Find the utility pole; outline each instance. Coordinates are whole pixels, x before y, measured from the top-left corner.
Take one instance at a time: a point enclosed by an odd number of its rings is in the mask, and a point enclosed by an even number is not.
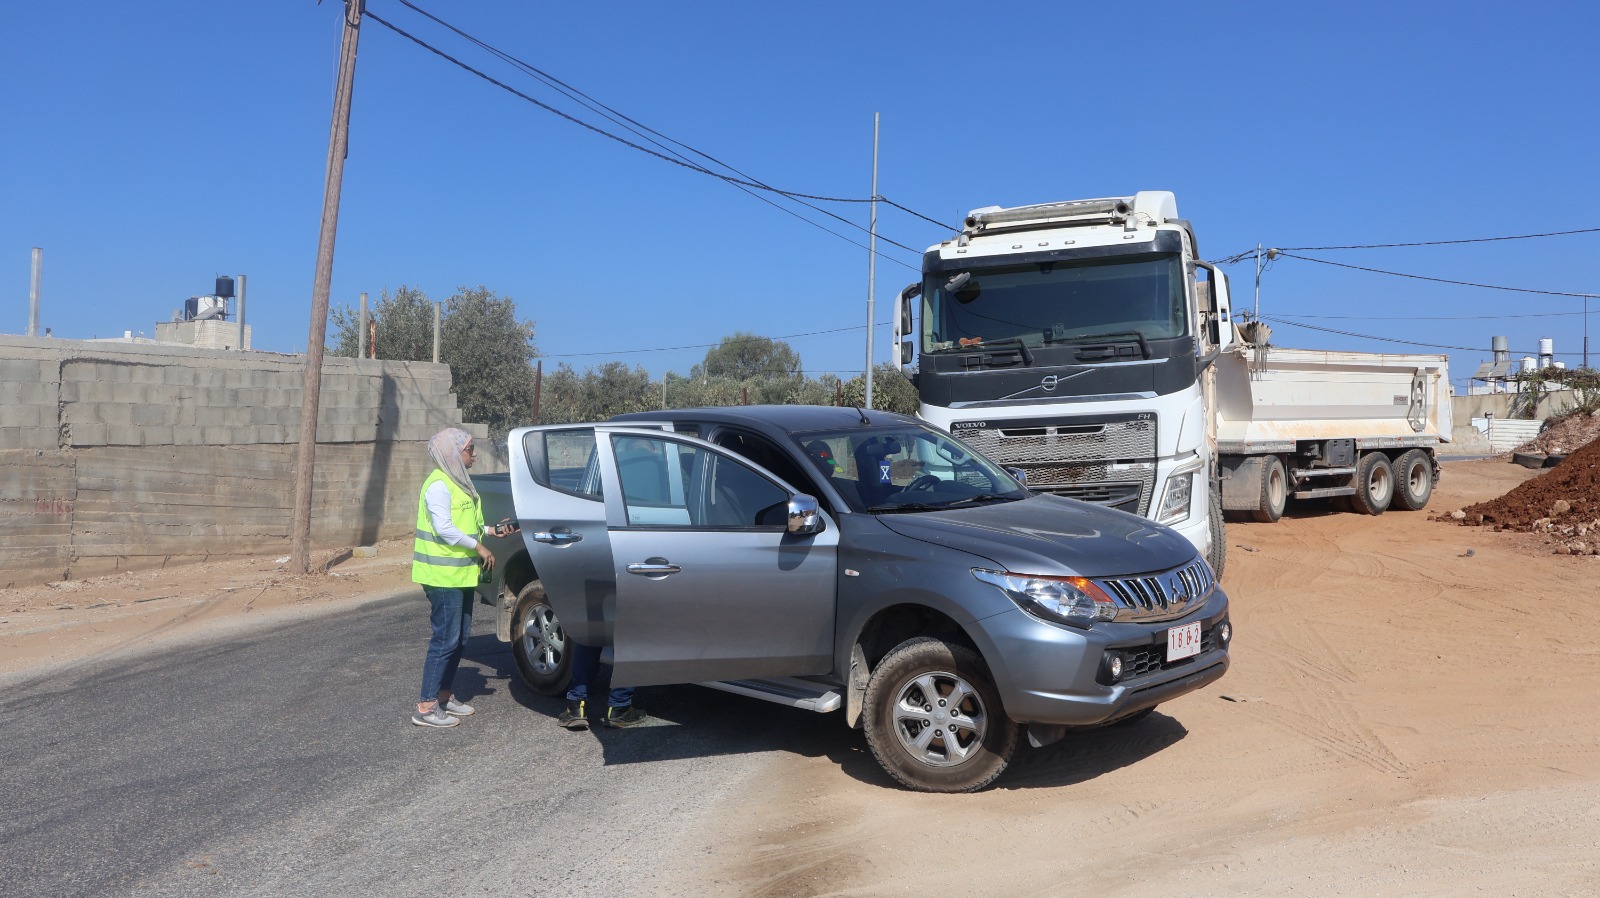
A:
[[[441,342],[441,326],[442,302],[436,301],[433,305],[433,332],[432,361],[436,364],[440,362]]]
[[[236,349],[243,352],[246,348],[245,344],[246,334],[246,275],[241,274],[237,276],[237,328]]]
[[[369,317],[368,310],[368,295],[365,291],[359,295],[359,310],[358,346],[357,359],[365,359],[367,355],[368,338],[367,334]]]
[[[33,247],[31,253],[30,299],[27,337],[37,337],[39,321],[39,300],[42,263],[42,247]]]
[[[879,113],[874,113],[873,159],[869,238],[869,279],[867,321],[865,388],[865,406],[870,410],[873,406],[873,376],[875,316],[875,281],[877,202],[878,191]]]
[[[344,164],[347,153],[350,111],[361,18],[364,11],[364,0],[344,0],[339,70],[335,93],[313,297],[313,306],[308,336],[295,481],[295,498],[291,537],[290,569],[300,573],[310,573],[310,539],[316,433],[319,414],[321,372],[324,352],[335,239]]]

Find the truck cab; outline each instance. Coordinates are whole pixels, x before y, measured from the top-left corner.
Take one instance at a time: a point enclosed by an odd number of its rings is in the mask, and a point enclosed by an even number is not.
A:
[[[1025,470],[1029,488],[1122,509],[1176,529],[1203,551],[1219,573],[1224,559],[1214,431],[1209,414],[1214,361],[1234,340],[1226,277],[1199,257],[1193,229],[1178,213],[1172,192],[1144,191],[1131,196],[972,211],[960,233],[925,252],[921,280],[901,292],[896,316],[898,364],[915,360],[921,417],[949,431],[999,463]]]
[[[862,727],[873,754],[892,777],[912,789],[965,792],[985,787],[1004,770],[1021,734],[1038,746],[1060,738],[1073,728],[1136,720],[1163,702],[1216,681],[1228,666],[1228,598],[1195,548],[1174,531],[1129,514],[1034,491],[960,440],[907,416],[849,408],[776,406],[681,410],[622,416],[605,423],[520,428],[511,433],[509,486],[524,545],[497,565],[518,666],[531,687],[553,695],[565,687],[564,653],[572,641],[604,647],[619,685],[695,683],[820,712],[843,711],[847,724]]]

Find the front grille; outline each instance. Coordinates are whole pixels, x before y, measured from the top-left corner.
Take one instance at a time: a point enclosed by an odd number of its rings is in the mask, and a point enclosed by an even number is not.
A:
[[[990,422],[981,426],[961,427],[959,421],[953,426],[959,437],[985,456],[1005,466],[1022,468],[1027,474],[1027,487],[1038,491],[1056,493],[1108,505],[1142,515],[1149,511],[1156,473],[1156,423],[1153,416],[1129,415],[1104,419],[1072,418]]]
[[[1123,681],[1152,673],[1168,670],[1190,664],[1219,647],[1215,626],[1202,631],[1201,653],[1171,662],[1166,661],[1166,642],[1134,648],[1120,650],[1123,657]]]
[[[1116,620],[1154,621],[1175,619],[1188,613],[1191,608],[1205,600],[1216,587],[1214,575],[1205,560],[1198,558],[1186,565],[1163,572],[1145,576],[1098,580],[1119,606]]]
[[[1132,513],[1138,513],[1140,499],[1144,489],[1141,483],[1106,483],[1102,484],[1079,484],[1064,486],[1038,487],[1038,491],[1050,493],[1122,510]],[[1038,482],[1030,470],[1028,482],[1031,486]]]

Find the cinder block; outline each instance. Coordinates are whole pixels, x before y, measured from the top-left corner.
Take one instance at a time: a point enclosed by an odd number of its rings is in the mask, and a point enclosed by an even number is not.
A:
[[[37,361],[30,359],[5,359],[0,361],[0,381],[16,383],[37,383],[41,381],[41,371]]]
[[[0,384],[0,402],[23,404],[46,404],[54,408],[59,401],[60,389],[58,384],[33,382],[29,383],[17,383],[5,382]]]
[[[140,428],[143,446],[169,446],[174,444],[176,427],[168,426],[158,426],[144,426]]]
[[[143,446],[142,428],[130,425],[116,425],[106,427],[105,438],[105,444],[112,446]]]
[[[202,429],[202,445],[233,445],[237,443],[237,435],[234,427],[213,425],[204,425]]]
[[[131,365],[126,367],[128,382],[138,384],[159,384],[164,382],[164,367],[152,365]]]
[[[56,422],[56,408],[34,404],[0,404],[0,428],[34,428],[48,425],[53,427]]]
[[[94,447],[106,445],[107,431],[106,425],[102,423],[86,422],[82,423],[72,423],[68,428],[70,436],[70,445],[77,448],[88,447]]]
[[[183,446],[194,446],[203,445],[202,427],[192,424],[180,424],[172,428],[173,434],[172,441],[174,445]]]
[[[177,423],[178,408],[175,404],[158,402],[138,405],[131,408],[130,422],[137,425],[166,425],[170,427]]]
[[[196,373],[193,368],[182,365],[172,365],[163,369],[163,381],[169,385],[178,386],[194,386],[196,382]]]

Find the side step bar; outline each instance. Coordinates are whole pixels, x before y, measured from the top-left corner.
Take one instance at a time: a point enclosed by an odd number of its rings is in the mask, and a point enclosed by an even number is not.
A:
[[[699,683],[705,687],[821,713],[827,713],[838,709],[842,703],[841,695],[820,683],[796,678],[771,678]]]

